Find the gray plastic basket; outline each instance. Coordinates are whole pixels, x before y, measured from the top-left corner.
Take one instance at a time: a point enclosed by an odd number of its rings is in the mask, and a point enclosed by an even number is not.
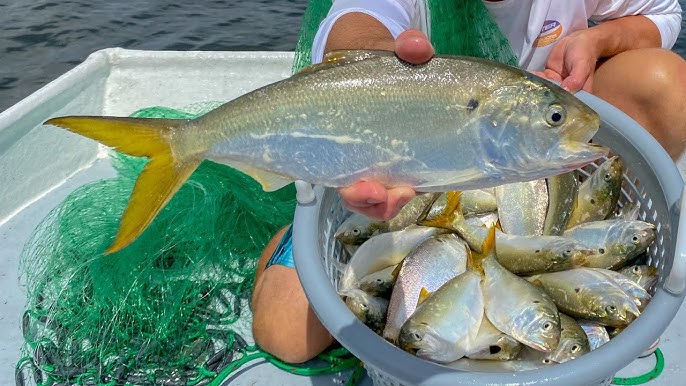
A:
[[[294,257],[297,270],[306,294],[315,312],[324,325],[339,342],[364,362],[370,376],[376,385],[537,384],[589,385],[609,383],[613,375],[636,358],[659,337],[673,319],[684,299],[686,261],[685,250],[686,230],[677,237],[682,199],[683,181],[677,168],[661,146],[638,124],[616,108],[585,92],[580,92],[576,95],[602,116],[601,128],[593,140],[611,148],[613,153],[621,156],[627,166],[621,202],[636,201],[640,203],[640,218],[657,225],[657,239],[649,249],[649,263],[659,269],[660,279],[655,289],[653,298],[641,316],[623,332],[602,347],[573,361],[536,370],[507,373],[492,373],[461,371],[420,359],[393,346],[364,325],[351,313],[335,291],[335,285],[340,276],[334,260],[347,258],[340,245],[332,238],[337,227],[350,213],[342,207],[336,190],[316,187],[309,203],[298,203],[294,223]],[[307,187],[300,184],[299,197],[308,197]]]

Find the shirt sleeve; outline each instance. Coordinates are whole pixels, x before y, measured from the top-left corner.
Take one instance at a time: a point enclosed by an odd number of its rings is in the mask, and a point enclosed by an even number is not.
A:
[[[671,49],[678,37],[681,29],[682,10],[678,0],[640,0],[635,1],[619,0],[610,0],[604,1],[602,0],[597,2],[597,7],[589,19],[595,22],[600,22],[625,16],[636,15],[642,15],[650,19],[657,27],[660,33],[662,45],[664,49]]]
[[[318,30],[313,42],[312,51],[312,62],[315,63],[321,62],[324,52],[324,48],[330,31],[334,23],[342,16],[348,13],[355,12],[359,12],[367,14],[375,18],[387,28],[394,38],[404,31],[410,28],[415,17],[417,0],[335,0],[326,18],[321,22]]]

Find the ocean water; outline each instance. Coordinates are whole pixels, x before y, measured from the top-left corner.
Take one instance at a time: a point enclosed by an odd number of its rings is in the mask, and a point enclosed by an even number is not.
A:
[[[202,0],[190,2],[175,2],[164,0],[132,1],[76,0],[49,1],[41,0],[32,1],[11,0],[0,2],[0,111],[4,110],[81,62],[92,52],[106,47],[122,47],[131,49],[160,50],[294,50],[307,0]],[[673,50],[686,57],[686,23],[683,22],[681,36]],[[680,0],[682,7],[686,9],[686,0]]]

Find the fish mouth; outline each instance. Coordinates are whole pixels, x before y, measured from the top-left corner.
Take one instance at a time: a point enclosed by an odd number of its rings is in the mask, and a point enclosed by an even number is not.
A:
[[[567,141],[560,146],[562,156],[554,157],[560,164],[566,165],[570,168],[567,170],[572,170],[580,168],[600,158],[608,155],[610,149],[604,146],[595,143],[573,142]]]

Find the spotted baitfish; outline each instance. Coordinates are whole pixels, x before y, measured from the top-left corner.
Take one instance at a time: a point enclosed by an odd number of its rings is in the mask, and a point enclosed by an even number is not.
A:
[[[599,127],[599,115],[571,94],[553,83],[519,69],[479,58],[438,56],[423,65],[412,65],[400,60],[391,52],[346,51],[329,54],[323,63],[311,66],[288,78],[247,93],[193,120],[150,119],[76,116],[53,118],[45,122],[94,139],[129,155],[150,157],[150,161],[138,178],[117,235],[107,254],[122,249],[138,237],[202,161],[206,159],[241,170],[259,182],[266,191],[276,190],[296,179],[331,187],[343,187],[363,179],[374,179],[387,186],[409,186],[420,192],[437,192],[492,187],[500,184],[543,178],[575,169],[606,154],[606,148],[588,143]]]

